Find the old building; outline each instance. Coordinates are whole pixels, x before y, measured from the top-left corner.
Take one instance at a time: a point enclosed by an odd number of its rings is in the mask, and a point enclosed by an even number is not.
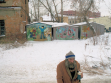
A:
[[[87,14],[89,18],[96,18],[101,17],[101,13],[100,12],[96,12],[88,11],[88,14]],[[63,15],[72,16],[78,16],[79,12],[77,11],[71,10],[67,10],[69,11],[63,11]],[[61,14],[61,13],[60,12],[60,14]]]
[[[9,36],[14,37],[22,37],[22,33],[23,35],[25,31],[25,26],[28,22],[29,24],[29,8],[28,4],[29,0],[0,0],[0,38],[5,37],[11,37]]]
[[[95,22],[101,24],[103,24],[107,30],[109,30],[111,26],[111,18],[108,16],[102,16],[104,17],[95,18],[88,20],[91,22]]]
[[[91,29],[87,24],[86,22],[80,22],[82,23],[73,24],[73,26],[78,26],[78,38],[81,39],[86,39],[94,36],[94,35],[98,36],[99,35],[103,35],[104,33],[105,26],[104,25],[93,22],[90,22],[90,24],[93,28],[96,34],[93,33]]]
[[[84,18],[80,18],[82,17],[78,15],[81,14],[77,11],[71,10],[67,10],[69,11],[63,11],[63,15],[67,16],[68,18],[68,24],[72,25],[73,24],[85,21],[82,19]],[[101,13],[100,12],[96,12],[88,11],[87,16],[89,18],[96,18],[101,17]],[[60,13],[61,15],[61,12]]]

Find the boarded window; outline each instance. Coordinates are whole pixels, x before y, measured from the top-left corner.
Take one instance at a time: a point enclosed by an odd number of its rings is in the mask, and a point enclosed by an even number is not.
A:
[[[4,0],[0,0],[0,3],[4,3],[6,1]]]
[[[4,20],[0,20],[0,35],[5,35],[5,27]]]

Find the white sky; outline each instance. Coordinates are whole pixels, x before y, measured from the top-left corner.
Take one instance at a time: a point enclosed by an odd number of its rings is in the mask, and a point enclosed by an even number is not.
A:
[[[111,1],[109,0],[105,0],[105,2],[101,3],[100,6],[100,11],[102,16],[106,16],[111,15],[109,12],[108,5],[110,7],[109,1],[111,4]],[[110,9],[110,11],[111,11],[111,10]]]

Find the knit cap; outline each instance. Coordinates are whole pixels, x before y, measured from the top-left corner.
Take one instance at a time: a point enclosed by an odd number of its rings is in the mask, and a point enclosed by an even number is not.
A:
[[[65,57],[66,59],[71,58],[75,58],[75,56],[73,52],[71,51],[67,53]]]

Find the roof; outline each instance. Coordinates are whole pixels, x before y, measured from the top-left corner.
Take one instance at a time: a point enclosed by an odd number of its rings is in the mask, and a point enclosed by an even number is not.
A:
[[[27,25],[40,24],[38,23],[45,24],[53,26],[51,24],[43,22],[32,22],[34,23],[26,24]]]
[[[51,18],[51,14],[49,12],[48,15],[41,16],[43,19],[43,21],[52,21],[54,19]],[[55,19],[54,20],[55,22]]]
[[[63,23],[53,22],[43,22],[41,23],[48,24],[52,25],[52,27],[55,27],[68,25],[67,23]]]
[[[63,15],[63,17],[69,17],[67,15]],[[61,14],[58,14],[59,17],[61,17]]]
[[[68,23],[64,23],[52,22],[34,22],[30,24],[26,24],[29,25],[37,23],[41,23],[45,24],[52,25],[52,27],[57,27],[61,26],[70,25]]]
[[[85,22],[80,22],[82,23],[72,24],[78,26],[88,24]],[[94,22],[88,22],[91,23],[95,23],[100,25],[104,25],[103,26],[105,25]]]
[[[74,24],[72,25],[83,25],[88,24],[86,22],[83,22]],[[91,23],[93,22],[88,22]]]
[[[51,16],[45,15],[43,17],[42,15],[43,21],[51,21]]]
[[[78,18],[78,16],[68,16],[68,19],[71,19]]]

